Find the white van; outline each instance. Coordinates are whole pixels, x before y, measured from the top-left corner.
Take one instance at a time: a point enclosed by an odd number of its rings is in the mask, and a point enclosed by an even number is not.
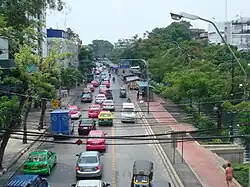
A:
[[[121,121],[122,122],[131,122],[135,123],[136,119],[135,107],[133,103],[123,103],[122,106]]]

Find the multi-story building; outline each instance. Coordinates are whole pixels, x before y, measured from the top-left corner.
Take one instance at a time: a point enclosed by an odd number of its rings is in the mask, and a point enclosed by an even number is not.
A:
[[[47,29],[47,38],[48,54],[53,48],[57,48],[58,50],[58,54],[68,52],[70,52],[72,55],[68,57],[64,58],[64,60],[62,60],[58,61],[59,65],[65,67],[78,67],[79,63],[78,59],[79,43],[79,38],[67,39],[66,32],[63,30],[55,29],[49,28],[51,29]]]
[[[196,40],[200,40],[207,41],[208,39],[208,32],[206,31],[204,30],[206,29],[192,28],[190,29],[189,29],[191,33],[192,39]]]
[[[222,35],[227,43],[234,46],[237,46],[238,50],[249,50],[250,48],[250,18],[246,18],[240,17],[239,19],[233,20],[229,22],[219,22],[215,23],[219,30]],[[223,43],[223,42],[219,35],[216,31],[214,27],[211,25],[209,25],[208,32],[208,38],[210,43],[214,43],[216,44]]]

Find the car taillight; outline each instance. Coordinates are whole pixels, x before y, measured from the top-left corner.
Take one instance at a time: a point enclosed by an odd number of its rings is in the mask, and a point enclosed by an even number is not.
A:
[[[45,164],[41,165],[41,168],[46,168],[47,166],[48,165]]]
[[[28,169],[28,166],[24,165],[23,169],[24,167],[24,169]]]
[[[95,169],[96,170],[100,170],[102,168],[100,166],[96,166]]]
[[[80,167],[76,167],[76,170],[79,171],[80,169]]]

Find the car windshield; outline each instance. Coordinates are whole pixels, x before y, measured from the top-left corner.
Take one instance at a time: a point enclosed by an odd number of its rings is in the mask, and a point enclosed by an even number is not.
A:
[[[106,97],[104,96],[97,96],[97,99],[104,99]]]
[[[81,123],[82,122],[84,124],[92,124],[94,122],[92,120],[86,119],[82,119]]]
[[[113,101],[104,101],[104,104],[111,105],[113,104]]]
[[[102,137],[102,135],[100,134],[90,134],[89,137]]]
[[[72,106],[67,108],[70,110],[77,110],[77,107]]]
[[[82,156],[80,159],[79,163],[86,164],[88,164],[97,163],[98,161],[96,156]]]
[[[28,161],[31,162],[42,162],[46,160],[46,156],[44,155],[31,155],[28,157]]]
[[[139,175],[135,177],[135,181],[138,182],[144,182],[142,183],[148,182],[148,176],[139,176]]]
[[[90,96],[90,94],[83,94],[82,98],[89,98]]]
[[[109,113],[101,113],[100,117],[111,117],[111,114]]]
[[[101,85],[100,88],[101,89],[102,88],[106,88],[106,86],[105,85]]]

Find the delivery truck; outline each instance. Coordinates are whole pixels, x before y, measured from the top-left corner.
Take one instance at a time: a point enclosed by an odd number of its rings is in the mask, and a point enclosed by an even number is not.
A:
[[[57,138],[61,135],[68,135],[73,134],[74,130],[74,125],[71,121],[70,112],[70,110],[66,109],[58,109],[56,110],[55,110],[50,113],[51,120],[50,133],[54,136],[52,137]]]

